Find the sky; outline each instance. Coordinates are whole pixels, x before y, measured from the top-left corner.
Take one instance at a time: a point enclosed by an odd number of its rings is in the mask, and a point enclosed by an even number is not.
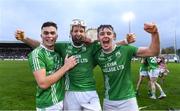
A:
[[[136,42],[132,45],[139,46],[149,46],[151,39],[150,34],[149,34],[143,30],[143,24],[146,22],[153,22],[157,24],[160,35],[161,44],[161,48],[165,48],[170,46],[174,46],[174,39],[176,39],[177,48],[180,48],[180,4],[180,0],[0,0],[0,42],[5,41],[16,41],[14,34],[17,29],[21,29],[25,31],[26,36],[27,36],[40,41],[41,40],[40,35],[41,30],[40,29],[42,24],[47,21],[53,21],[57,23],[58,27],[58,41],[69,41],[70,24],[72,20],[76,18],[83,19],[86,23],[88,28],[96,28],[102,24],[111,24],[114,28],[116,32],[117,36],[117,40],[123,39],[128,32],[129,27],[128,22],[122,19],[123,14],[129,12],[134,12],[134,19],[131,20],[131,32],[136,34]]]

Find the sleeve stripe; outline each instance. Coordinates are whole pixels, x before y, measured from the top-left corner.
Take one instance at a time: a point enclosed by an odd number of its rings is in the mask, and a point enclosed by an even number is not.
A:
[[[40,69],[40,64],[38,60],[37,56],[39,52],[39,50],[35,50],[32,55],[32,58],[34,67],[34,71]]]

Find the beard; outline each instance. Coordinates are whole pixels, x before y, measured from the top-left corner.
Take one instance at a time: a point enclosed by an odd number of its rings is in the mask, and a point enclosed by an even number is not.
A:
[[[73,36],[75,37],[72,37],[73,44],[76,46],[79,46],[83,44],[84,43],[83,40],[84,42],[84,37],[82,36],[76,37],[78,36]]]

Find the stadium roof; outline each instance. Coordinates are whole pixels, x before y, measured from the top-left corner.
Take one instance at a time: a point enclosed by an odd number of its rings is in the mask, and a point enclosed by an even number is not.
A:
[[[0,41],[0,43],[22,43],[24,42],[18,41]]]
[[[0,41],[0,43],[24,43],[21,41]],[[62,43],[66,43],[71,41],[56,41],[58,44],[58,42]]]
[[[31,47],[20,41],[0,41],[0,48],[8,48],[6,47],[11,48],[31,48]]]

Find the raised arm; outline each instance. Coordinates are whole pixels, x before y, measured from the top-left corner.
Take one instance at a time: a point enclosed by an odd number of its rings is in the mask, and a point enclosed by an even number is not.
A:
[[[145,23],[144,26],[144,30],[149,33],[151,34],[151,42],[149,47],[139,47],[137,52],[136,55],[137,56],[145,57],[146,56],[157,56],[159,54],[160,50],[160,44],[159,35],[157,27],[154,23]]]
[[[15,34],[15,38],[18,40],[19,40],[33,48],[35,48],[39,46],[40,44],[40,42],[38,41],[25,36],[25,32],[22,30],[16,30]]]
[[[132,43],[134,43],[136,38],[135,34],[133,33],[129,33],[131,34],[127,34],[125,39],[121,40],[117,42],[116,41],[116,45],[126,45]]]

